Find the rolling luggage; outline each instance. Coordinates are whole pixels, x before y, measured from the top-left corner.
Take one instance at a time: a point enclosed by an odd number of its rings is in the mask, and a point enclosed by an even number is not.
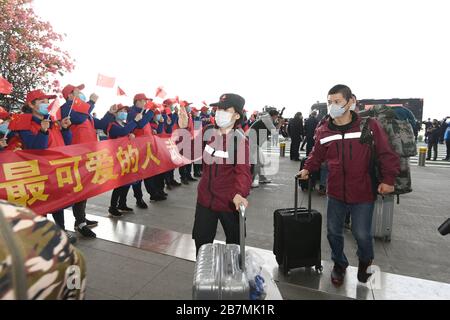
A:
[[[324,269],[321,264],[321,247],[322,215],[317,211],[311,209],[311,195],[312,191],[311,180],[309,180],[308,187],[308,208],[298,208],[298,190],[299,180],[296,176],[295,183],[295,207],[287,209],[279,209],[274,212],[274,245],[273,252],[279,265],[282,269],[283,273],[287,274],[291,269],[303,267],[315,267],[316,271],[320,272]]]
[[[201,247],[199,251],[195,268],[193,286],[193,300],[250,300],[250,286],[245,271],[245,208],[241,205],[240,212],[240,245],[232,244],[225,245],[223,244],[206,244]]]
[[[310,178],[312,186],[313,191],[314,190],[316,185],[317,180],[320,180],[320,171],[316,171],[318,172],[314,172],[310,173]],[[308,189],[309,180],[300,180],[298,181],[300,188],[301,186],[302,191],[307,191]],[[300,171],[303,170],[305,162],[306,162],[307,158],[308,157],[302,157],[300,161]]]
[[[381,239],[384,241],[391,241],[392,228],[393,222],[394,200],[394,195],[389,195],[381,196],[379,195],[375,203],[373,215],[372,226],[372,231],[374,238]]]

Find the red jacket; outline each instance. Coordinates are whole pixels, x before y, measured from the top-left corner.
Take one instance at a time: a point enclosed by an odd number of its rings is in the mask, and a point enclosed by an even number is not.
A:
[[[207,143],[203,155],[204,155],[203,174],[198,187],[198,197],[197,202],[202,206],[218,212],[235,212],[236,208],[232,201],[237,193],[246,198],[249,195],[252,181],[252,177],[250,172],[249,151],[249,145],[247,139],[238,139],[236,152],[238,161],[226,160],[234,158],[235,148],[227,148],[233,138],[232,134],[219,136],[223,139],[211,139],[212,142]]]
[[[328,176],[327,187],[329,196],[349,204],[364,203],[374,202],[375,198],[372,189],[372,184],[369,172],[369,166],[371,154],[371,147],[367,144],[361,144],[359,140],[361,135],[361,131],[360,127],[361,119],[356,113],[352,113],[353,119],[345,131],[340,131],[334,124],[327,121],[316,130],[315,145],[313,150],[305,164],[304,168],[311,172],[318,171],[322,162],[327,161],[328,167]],[[386,134],[378,121],[374,119],[370,119],[370,129],[374,138],[376,157],[378,160],[383,183],[394,186],[396,177],[400,171],[400,166],[399,157],[392,149],[390,145]]]

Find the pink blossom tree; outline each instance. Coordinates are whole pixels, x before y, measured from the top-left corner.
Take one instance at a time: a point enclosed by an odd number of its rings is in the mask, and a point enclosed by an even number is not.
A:
[[[74,69],[73,61],[67,52],[63,51],[58,45],[63,41],[63,36],[55,32],[49,22],[44,21],[36,15],[31,5],[32,0],[0,0],[0,74],[12,84],[14,89],[12,93],[7,96],[0,94],[0,104],[12,109],[17,109],[24,102],[26,94],[29,90],[39,88],[53,92],[60,90],[59,82],[55,79]]]

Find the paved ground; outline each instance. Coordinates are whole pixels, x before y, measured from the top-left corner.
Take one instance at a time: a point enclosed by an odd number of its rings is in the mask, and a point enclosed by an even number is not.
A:
[[[450,167],[419,167],[412,165],[412,172],[414,192],[400,197],[400,205],[395,205],[395,210],[392,239],[391,243],[376,242],[375,247],[376,263],[383,271],[420,278],[450,283],[450,239],[443,237],[437,232],[437,228],[449,215],[448,205],[450,173]],[[99,240],[81,241],[78,246],[87,256],[90,282],[87,299],[140,299],[189,299],[191,294],[193,263],[166,256]],[[252,191],[247,223],[247,244],[251,246],[271,250],[273,242],[273,211],[278,208],[293,207],[293,174],[298,170],[298,163],[289,161],[289,158],[281,158],[279,173],[272,177],[273,183]],[[197,183],[187,186],[183,186],[169,192],[169,199],[164,202],[150,204],[148,211],[137,209],[135,214],[125,216],[121,219],[131,222],[189,234],[192,230]],[[110,193],[88,200],[88,213],[107,217]],[[356,244],[350,233],[346,233],[346,253],[352,265],[357,265]],[[326,214],[324,214],[322,258],[330,261],[330,252],[326,237]],[[326,213],[326,198],[313,194],[313,207],[321,212]],[[223,230],[218,227],[217,239],[224,240]],[[134,207],[134,199],[130,190],[128,205]]]

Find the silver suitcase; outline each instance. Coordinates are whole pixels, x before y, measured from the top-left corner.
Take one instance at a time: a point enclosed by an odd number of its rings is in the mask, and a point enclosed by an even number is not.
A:
[[[221,244],[205,244],[199,250],[195,270],[193,284],[193,300],[249,300],[250,290],[249,282],[245,272],[245,208],[241,205],[240,212],[240,245],[231,244],[227,245]]]
[[[394,199],[394,195],[388,195],[384,196],[378,196],[375,203],[373,215],[372,226],[372,231],[374,238],[381,239],[384,241],[391,241],[392,228],[393,224]]]

